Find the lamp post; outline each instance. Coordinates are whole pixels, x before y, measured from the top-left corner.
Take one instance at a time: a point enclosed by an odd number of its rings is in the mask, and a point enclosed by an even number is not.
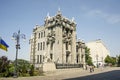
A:
[[[20,49],[20,38],[26,39],[25,35],[24,34],[20,34],[20,30],[19,29],[18,33],[13,33],[12,40],[13,38],[16,42],[16,54],[15,63],[15,67],[14,76],[12,77],[17,78],[18,77],[17,70],[17,59],[18,53],[18,49]]]

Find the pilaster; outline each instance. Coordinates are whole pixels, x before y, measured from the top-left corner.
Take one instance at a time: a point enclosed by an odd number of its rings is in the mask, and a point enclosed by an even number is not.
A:
[[[72,36],[72,43],[71,47],[72,45],[71,57],[71,63],[74,63],[72,64],[76,63],[76,33],[77,32],[73,31]]]

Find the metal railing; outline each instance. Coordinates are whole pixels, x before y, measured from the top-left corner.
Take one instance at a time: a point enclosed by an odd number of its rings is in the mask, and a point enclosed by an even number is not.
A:
[[[56,65],[56,69],[61,69],[74,68],[82,68],[83,66],[83,64],[61,64],[57,63]]]

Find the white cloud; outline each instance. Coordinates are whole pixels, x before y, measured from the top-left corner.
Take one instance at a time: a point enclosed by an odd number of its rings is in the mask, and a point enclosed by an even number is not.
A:
[[[110,24],[120,23],[120,15],[108,15],[110,16],[106,17],[107,22],[112,23]]]
[[[111,24],[113,24],[120,23],[120,15],[116,14],[114,14],[106,13],[100,10],[91,10],[87,12],[88,17],[89,16],[90,16],[94,17],[92,16],[97,17],[95,16],[103,18],[104,20]]]

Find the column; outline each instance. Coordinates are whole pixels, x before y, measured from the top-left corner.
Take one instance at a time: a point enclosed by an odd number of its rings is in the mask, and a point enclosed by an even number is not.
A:
[[[63,59],[63,63],[66,63],[66,47],[64,42],[63,44],[63,54],[62,52]]]
[[[79,65],[81,62],[81,48],[78,48],[78,56],[79,54],[78,60]]]
[[[76,63],[76,33],[77,32],[73,31],[72,36],[72,40],[71,47],[72,45],[71,54],[71,63],[74,63],[72,64]]]
[[[71,46],[72,45],[68,44],[68,51],[70,51],[68,59],[68,63],[71,63],[72,62],[71,57]]]
[[[55,62],[54,56],[55,52],[54,49],[55,51],[54,47],[55,49],[55,43],[53,43],[53,48],[52,52],[53,56],[53,60],[51,61]]]
[[[49,58],[50,60],[50,47],[51,43],[49,43],[48,46],[48,51],[46,55],[47,57],[47,63]]]
[[[85,64],[86,66],[85,59],[85,49],[84,47],[82,51],[84,52],[82,52],[83,56],[83,69],[85,69]]]

